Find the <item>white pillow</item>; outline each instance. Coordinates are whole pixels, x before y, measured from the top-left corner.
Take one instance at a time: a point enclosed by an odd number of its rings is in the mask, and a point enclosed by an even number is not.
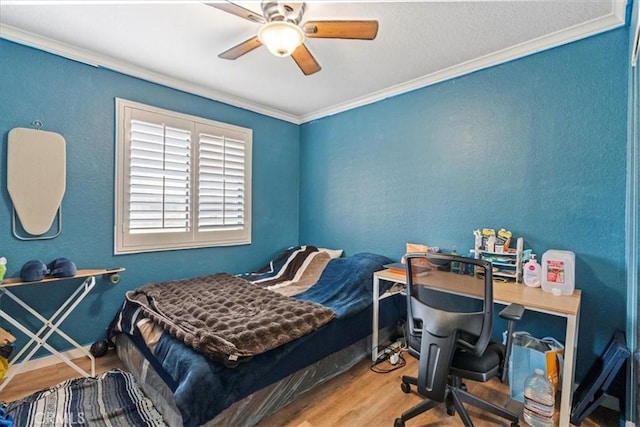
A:
[[[342,249],[334,249],[322,248],[318,248],[319,251],[326,252],[328,253],[331,259],[342,257],[343,251]]]

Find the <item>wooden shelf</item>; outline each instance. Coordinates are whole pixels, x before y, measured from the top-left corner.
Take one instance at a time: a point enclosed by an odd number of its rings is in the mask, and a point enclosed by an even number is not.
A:
[[[18,286],[61,281],[66,280],[72,280],[78,278],[84,278],[92,276],[110,276],[125,271],[125,267],[117,267],[119,268],[105,269],[87,269],[77,270],[76,275],[69,277],[59,277],[61,278],[49,277],[38,281],[24,282],[18,277],[5,278],[0,284],[0,288],[4,288]]]

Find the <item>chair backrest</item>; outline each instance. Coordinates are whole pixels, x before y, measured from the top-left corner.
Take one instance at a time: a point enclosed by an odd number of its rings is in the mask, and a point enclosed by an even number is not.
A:
[[[491,338],[493,315],[493,281],[491,263],[487,261],[450,255],[429,253],[409,253],[405,255],[407,266],[406,292],[407,296],[407,315],[409,351],[419,358],[418,392],[426,397],[438,401],[444,400],[448,375],[454,353],[459,347],[480,356],[484,352]],[[447,265],[453,262],[461,263],[466,266],[472,265],[476,273],[484,274],[484,279],[479,309],[470,300],[452,301],[452,289],[446,290],[447,284],[474,279],[453,273],[438,270],[438,266]]]

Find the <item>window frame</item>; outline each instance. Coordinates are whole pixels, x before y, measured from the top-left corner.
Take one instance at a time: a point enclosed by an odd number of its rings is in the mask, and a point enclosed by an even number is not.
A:
[[[251,243],[252,188],[252,129],[246,128],[191,115],[172,111],[116,97],[116,127],[115,196],[114,250],[114,255],[207,247],[242,245]],[[180,128],[189,128],[191,137],[190,154],[191,159],[190,172],[191,191],[189,196],[190,218],[190,230],[181,232],[137,233],[129,233],[129,218],[130,202],[129,181],[131,137],[129,133],[132,119],[156,123],[155,119],[161,120],[163,124]],[[242,141],[244,145],[244,186],[242,218],[243,222],[239,229],[227,230],[199,231],[198,207],[199,203],[199,178],[200,162],[199,158],[200,134],[209,131],[221,136],[225,140]]]

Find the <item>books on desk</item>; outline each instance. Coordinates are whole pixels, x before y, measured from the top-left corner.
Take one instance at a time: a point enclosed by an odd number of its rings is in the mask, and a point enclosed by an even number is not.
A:
[[[389,269],[391,273],[395,274],[404,275],[406,274],[406,265],[402,263],[398,262],[394,263],[383,265],[384,268]]]
[[[389,269],[390,273],[401,275],[406,275],[406,264],[399,262],[383,265],[384,268]],[[415,266],[413,268],[418,276],[423,276],[428,274],[431,269],[429,267]]]

